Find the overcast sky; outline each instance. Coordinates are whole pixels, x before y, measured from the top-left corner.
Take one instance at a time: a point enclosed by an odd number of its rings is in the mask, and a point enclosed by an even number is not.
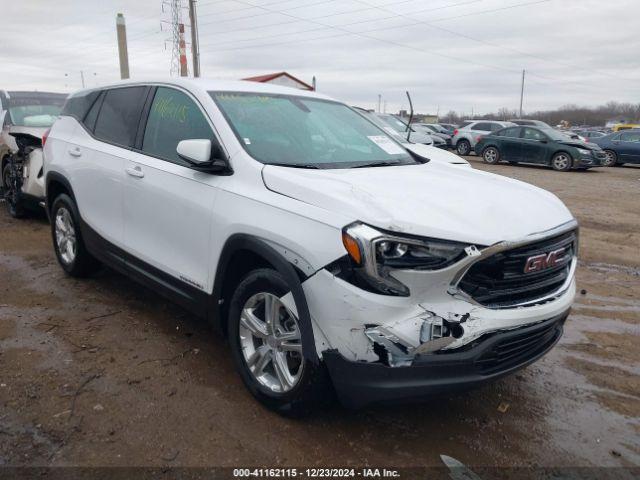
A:
[[[491,112],[503,107],[515,109],[519,106],[521,71],[527,69],[524,111],[558,107],[570,103],[593,106],[612,100],[640,103],[640,0],[198,0],[202,76],[233,79],[285,70],[309,83],[315,74],[319,91],[354,105],[373,108],[380,93],[391,111],[408,106],[403,91],[410,90],[417,112],[432,113],[454,110],[466,114]],[[81,88],[79,71],[83,70],[87,87],[118,80],[119,73],[115,27],[116,12],[126,15],[131,78],[168,77],[171,57],[170,33],[161,20],[170,20],[167,6],[163,14],[160,0],[1,0],[0,59],[0,89],[32,89],[69,92]],[[188,11],[184,9],[184,21],[188,24]]]

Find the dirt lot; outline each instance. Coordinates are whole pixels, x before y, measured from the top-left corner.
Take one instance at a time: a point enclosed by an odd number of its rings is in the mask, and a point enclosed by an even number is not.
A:
[[[419,405],[347,411],[337,406],[305,420],[289,420],[265,410],[248,395],[235,372],[225,344],[200,321],[151,292],[108,270],[84,282],[65,277],[54,259],[46,219],[12,220],[0,205],[0,465],[165,466],[208,466],[339,465],[412,466],[442,465],[439,454],[447,454],[469,465],[530,466],[639,466],[640,457],[640,168],[629,167],[565,173],[535,167],[487,166],[471,156],[474,167],[517,178],[551,190],[564,200],[581,223],[581,263],[578,274],[580,292],[561,344],[539,362],[510,377],[476,391]]]

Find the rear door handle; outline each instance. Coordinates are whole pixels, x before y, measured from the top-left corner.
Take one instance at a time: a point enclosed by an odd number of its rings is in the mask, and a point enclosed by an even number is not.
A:
[[[80,157],[82,154],[80,147],[75,146],[77,147],[70,148],[68,151],[69,154],[75,157]]]
[[[126,173],[131,176],[135,177],[140,178],[144,177],[144,172],[143,172],[141,167],[140,166],[137,166],[133,167],[129,167],[125,169]]]

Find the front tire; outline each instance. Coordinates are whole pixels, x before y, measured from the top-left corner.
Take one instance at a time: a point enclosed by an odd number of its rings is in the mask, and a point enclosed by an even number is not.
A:
[[[499,150],[495,147],[491,146],[484,149],[482,153],[482,156],[485,163],[492,165],[499,164],[501,156]]]
[[[459,140],[456,146],[456,150],[459,155],[464,156],[469,155],[471,151],[471,146],[469,141],[465,139]]]
[[[571,169],[573,161],[572,157],[568,153],[562,152],[557,152],[553,157],[551,161],[551,165],[554,170],[559,171],[567,171]]]
[[[100,266],[99,262],[89,253],[85,245],[81,234],[78,210],[72,198],[65,194],[60,194],[53,202],[51,210],[51,227],[54,250],[58,261],[65,272],[69,275],[75,277],[85,277],[96,271]]]
[[[330,390],[326,368],[305,358],[302,343],[302,324],[290,310],[279,299],[291,290],[280,273],[272,269],[263,268],[252,271],[239,284],[232,297],[229,309],[228,324],[228,333],[234,364],[248,390],[265,406],[282,414],[295,416],[307,413],[326,401]]]
[[[8,161],[7,161],[4,166],[2,170],[2,185],[0,185],[2,192],[4,192],[8,191],[10,184],[10,165]]]
[[[616,166],[618,162],[618,158],[617,153],[611,150],[604,150],[606,157],[605,162],[604,160],[603,166],[609,167]]]

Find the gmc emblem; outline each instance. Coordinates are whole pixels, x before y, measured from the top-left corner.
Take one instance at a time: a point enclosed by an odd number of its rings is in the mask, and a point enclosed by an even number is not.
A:
[[[553,251],[547,254],[541,254],[529,257],[526,262],[524,269],[524,273],[529,273],[536,272],[552,268],[562,263],[565,259],[565,248],[561,248]]]

